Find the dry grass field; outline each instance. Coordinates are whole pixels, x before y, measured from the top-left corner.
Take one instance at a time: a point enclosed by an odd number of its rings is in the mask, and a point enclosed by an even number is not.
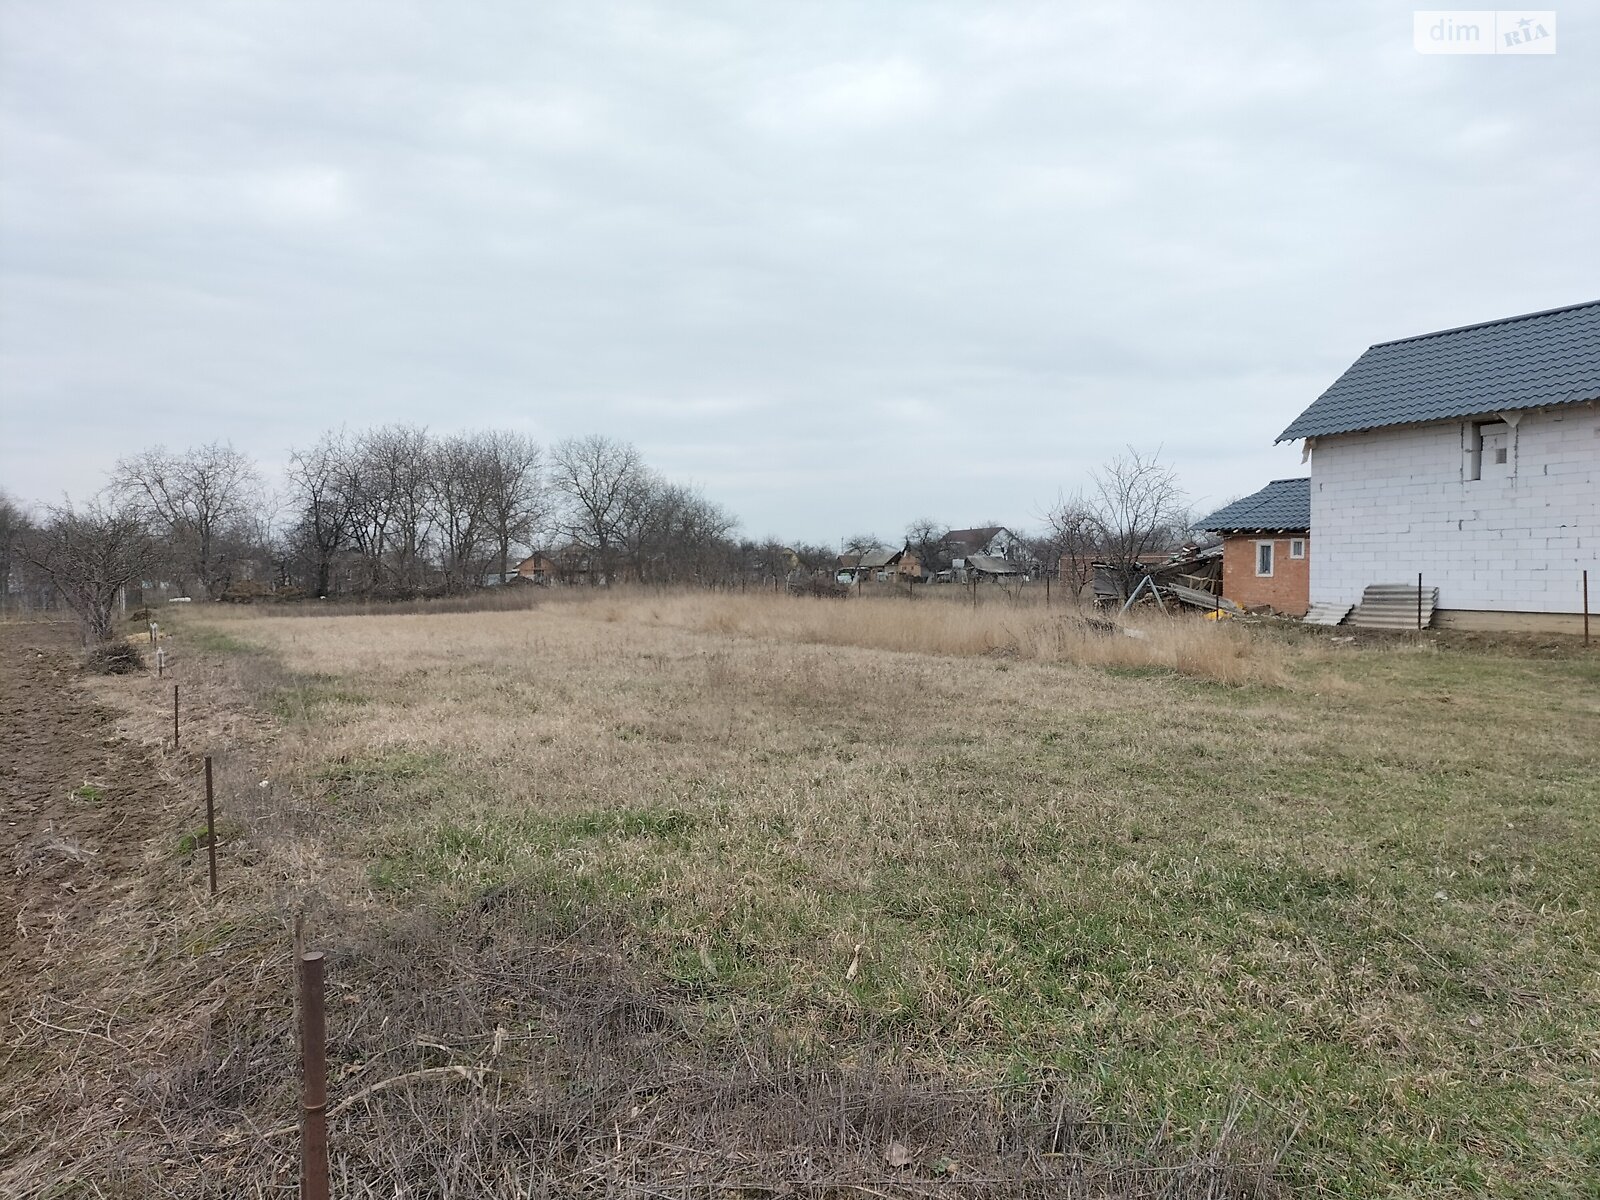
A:
[[[1144,619],[1138,638],[1100,633],[1059,608],[878,599],[625,595],[545,600],[505,611],[362,614],[199,610],[175,617],[174,652],[205,705],[245,694],[272,716],[271,729],[225,767],[232,909],[186,912],[189,978],[224,969],[253,997],[279,979],[263,966],[292,906],[334,954],[329,977],[348,1006],[335,1021],[336,1099],[400,1071],[458,1066],[500,1073],[468,1103],[426,1083],[387,1105],[361,1102],[363,1154],[384,1138],[447,1146],[522,1122],[528,1146],[473,1151],[473,1172],[408,1194],[708,1195],[671,1181],[721,1179],[722,1195],[829,1194],[808,1139],[877,1166],[837,1195],[1061,1194],[1015,1182],[1071,1159],[1105,1194],[1594,1196],[1600,1133],[1600,655],[1452,648],[1398,637],[1357,644],[1224,622]],[[289,1061],[285,1019],[233,1003],[212,1012],[183,1084],[162,1090],[165,1120],[205,1120],[196,1144],[222,1144],[292,1114],[292,1085],[260,1082],[240,1064]],[[511,1186],[561,1128],[582,1089],[631,1099],[584,1110],[599,1134],[558,1160],[607,1187]],[[655,1048],[631,1061],[593,1030],[620,1022]],[[239,1152],[235,1168],[265,1195],[271,1159]],[[582,1013],[588,1041],[564,1040],[558,1014]],[[1055,1140],[1022,1147],[1048,1108]],[[1060,1132],[1067,1112],[1085,1134],[1069,1149]],[[719,1113],[711,1137],[691,1107]],[[698,1159],[695,1137],[727,1144]],[[637,1188],[614,1185],[624,1160]]]

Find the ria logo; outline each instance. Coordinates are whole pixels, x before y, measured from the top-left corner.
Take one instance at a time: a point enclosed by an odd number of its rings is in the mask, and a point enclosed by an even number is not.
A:
[[[1556,12],[1552,10],[1421,10],[1413,12],[1413,41],[1416,52],[1426,54],[1554,54],[1556,50]]]
[[[1554,38],[1545,25],[1528,16],[1523,16],[1517,21],[1514,29],[1501,34],[1503,46],[1508,49],[1519,47],[1527,47],[1537,41],[1549,40],[1552,52],[1554,48]],[[1550,24],[1553,28],[1554,22],[1552,12]]]

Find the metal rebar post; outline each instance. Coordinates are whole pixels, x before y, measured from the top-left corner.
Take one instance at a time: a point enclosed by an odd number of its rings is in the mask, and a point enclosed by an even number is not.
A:
[[[329,1200],[329,1187],[326,1112],[326,1037],[323,977],[323,953],[315,951],[301,954],[298,963],[299,999],[300,1003],[302,1078],[301,1200]]]
[[[206,802],[209,893],[215,895],[218,889],[217,878],[215,815],[213,781],[213,764],[211,755],[205,755],[204,760],[204,767]]]

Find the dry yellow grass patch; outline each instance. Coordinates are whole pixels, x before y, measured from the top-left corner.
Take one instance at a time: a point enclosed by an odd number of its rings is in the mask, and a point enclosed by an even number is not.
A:
[[[769,593],[652,592],[623,590],[604,594],[575,589],[527,597],[524,608],[477,614],[480,621],[530,611],[594,622],[637,624],[784,643],[847,646],[940,656],[1000,656],[1038,662],[1126,668],[1165,669],[1220,683],[1282,685],[1287,681],[1285,647],[1228,621],[1211,621],[1185,612],[1167,616],[1142,611],[1111,620],[1074,605],[1044,606],[1036,594],[1018,596],[997,587],[980,588],[978,605],[968,604],[966,589],[882,593],[828,600]],[[435,614],[421,612],[371,614],[388,621]]]

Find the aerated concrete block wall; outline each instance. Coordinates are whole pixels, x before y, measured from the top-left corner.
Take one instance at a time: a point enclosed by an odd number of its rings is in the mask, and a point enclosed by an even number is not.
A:
[[[1600,413],[1592,404],[1523,414],[1514,428],[1485,431],[1480,478],[1471,479],[1473,430],[1468,421],[1317,438],[1311,455],[1312,603],[1357,604],[1365,587],[1374,583],[1414,583],[1420,570],[1426,587],[1438,587],[1441,609],[1572,614],[1581,609],[1580,571],[1590,570],[1591,607],[1600,606],[1600,425]],[[1506,462],[1495,461],[1503,448]]]

